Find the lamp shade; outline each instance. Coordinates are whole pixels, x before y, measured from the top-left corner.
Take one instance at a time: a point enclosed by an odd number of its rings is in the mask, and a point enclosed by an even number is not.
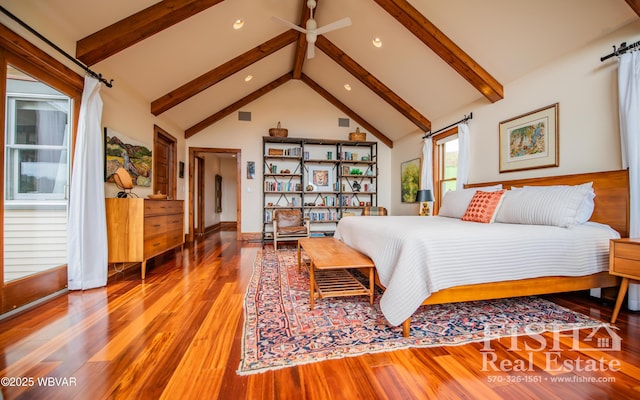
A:
[[[434,200],[433,198],[432,191],[430,190],[418,190],[417,194],[416,195],[416,202],[430,202]]]

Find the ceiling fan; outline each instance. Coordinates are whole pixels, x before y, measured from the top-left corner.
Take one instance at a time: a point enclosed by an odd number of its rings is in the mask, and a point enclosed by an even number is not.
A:
[[[318,35],[331,31],[345,27],[350,26],[352,22],[349,17],[344,18],[324,26],[318,28],[317,23],[313,17],[313,12],[317,4],[315,0],[308,0],[307,5],[310,10],[310,17],[306,22],[306,29],[273,15],[272,19],[290,28],[306,34],[306,38],[308,43],[307,50],[307,58],[313,58],[315,54],[315,43]]]

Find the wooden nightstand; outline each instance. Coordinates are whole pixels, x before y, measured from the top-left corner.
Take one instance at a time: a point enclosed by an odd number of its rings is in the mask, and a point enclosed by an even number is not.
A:
[[[623,301],[627,291],[630,280],[640,280],[640,238],[632,239],[624,238],[626,239],[614,239],[610,241],[610,274],[623,277],[611,320],[611,323],[615,323]]]

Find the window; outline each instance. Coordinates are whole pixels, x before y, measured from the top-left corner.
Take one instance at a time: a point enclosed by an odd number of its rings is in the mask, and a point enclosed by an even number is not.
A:
[[[30,78],[13,68],[7,82],[7,91],[6,102],[7,110],[5,200],[36,200],[40,201],[61,200],[66,198],[69,174],[69,116],[72,112],[70,98],[40,82]]]
[[[435,211],[439,208],[442,198],[447,191],[456,189],[458,157],[458,143],[457,128],[443,133],[433,138],[433,148],[434,152],[433,162],[434,184],[434,196],[437,206]]]
[[[3,187],[5,194],[0,199],[3,206],[3,259],[0,265],[0,313],[5,313],[64,289],[67,283],[67,250],[68,196],[65,196],[69,182],[71,151],[74,139],[74,126],[78,120],[83,83],[83,78],[0,23],[0,69],[3,81],[0,87],[2,142],[6,149],[0,155],[3,166]]]

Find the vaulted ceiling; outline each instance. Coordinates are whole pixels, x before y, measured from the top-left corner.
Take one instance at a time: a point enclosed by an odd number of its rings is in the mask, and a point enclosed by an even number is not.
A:
[[[318,0],[314,15],[319,27],[348,16],[353,25],[318,36],[314,58],[306,59],[305,35],[271,20],[273,15],[304,27],[310,13],[305,0],[112,0],[108,2],[81,0],[38,0],[24,16],[27,5],[1,0],[2,5],[36,28],[44,18],[56,22],[62,34],[76,41],[76,57],[97,71],[111,71],[116,85],[124,83],[150,102],[150,113],[172,120],[189,138],[291,80],[300,80],[369,132],[388,145],[408,134],[430,130],[432,121],[478,100],[495,102],[505,98],[504,86],[543,65],[637,19],[640,12],[640,0],[550,0],[528,1],[498,0]],[[233,30],[233,23],[240,18],[244,21],[243,29]],[[381,38],[382,48],[373,47],[372,39]]]

